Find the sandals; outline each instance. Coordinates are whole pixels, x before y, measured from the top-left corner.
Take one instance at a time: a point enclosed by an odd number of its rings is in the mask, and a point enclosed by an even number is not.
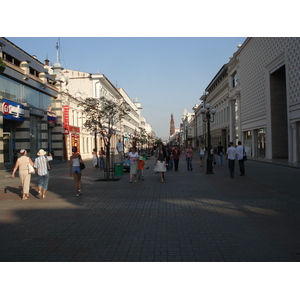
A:
[[[23,195],[21,199],[23,200],[27,200],[28,199],[26,195]]]

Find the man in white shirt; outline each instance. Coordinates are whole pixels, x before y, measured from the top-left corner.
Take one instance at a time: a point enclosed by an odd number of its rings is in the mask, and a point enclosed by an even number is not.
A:
[[[244,158],[245,149],[240,140],[238,143],[237,149],[236,147],[237,153],[239,166],[240,172],[240,176],[244,176],[245,175]]]
[[[124,146],[122,141],[121,140],[120,138],[118,142],[116,145],[116,146],[118,153],[120,161],[123,162],[124,160]]]
[[[233,142],[230,142],[229,147],[227,150],[226,155],[226,159],[228,160],[228,164],[231,178],[234,178],[234,176],[235,160],[237,155],[237,151],[235,147],[234,146]]]

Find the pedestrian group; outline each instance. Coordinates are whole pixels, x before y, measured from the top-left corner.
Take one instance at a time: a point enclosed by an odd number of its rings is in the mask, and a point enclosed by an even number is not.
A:
[[[19,169],[19,176],[22,187],[22,200],[28,199],[30,186],[31,177],[36,171],[38,178],[38,197],[42,199],[46,198],[46,193],[48,186],[50,176],[49,172],[51,168],[49,162],[53,159],[52,154],[40,149],[37,154],[38,157],[33,161],[27,155],[27,151],[22,149],[13,169],[11,177],[15,179],[15,172]],[[164,184],[165,178],[165,172],[169,171],[173,169],[177,172],[179,168],[179,161],[182,151],[177,144],[172,148],[159,143],[156,149],[153,153],[155,156],[154,172],[160,174],[160,182]],[[239,140],[237,148],[230,142],[225,154],[224,148],[220,142],[217,148],[218,162],[219,166],[223,166],[223,155],[226,154],[226,159],[228,162],[230,177],[234,179],[235,163],[236,159],[238,160],[240,176],[245,176],[245,167],[244,163],[247,158],[247,153],[245,148]],[[128,154],[128,156],[124,157],[124,146],[120,139],[117,148],[119,158],[124,165],[128,165],[130,175],[129,182],[137,182],[137,180],[144,180],[145,158],[142,154],[137,152],[137,148],[133,146]],[[76,196],[82,195],[81,186],[81,177],[82,171],[85,167],[84,163],[81,156],[78,152],[77,147],[73,147],[70,159],[70,176],[74,178],[74,187]],[[104,159],[105,155],[104,147],[101,147],[98,154],[96,149],[93,149],[92,156],[92,161],[94,170],[98,167],[103,171],[105,167]],[[190,143],[184,151],[187,169],[189,171],[193,171],[193,150]],[[202,143],[199,148],[200,166],[204,168],[204,160],[206,149]],[[209,152],[214,158],[214,150],[211,145]]]

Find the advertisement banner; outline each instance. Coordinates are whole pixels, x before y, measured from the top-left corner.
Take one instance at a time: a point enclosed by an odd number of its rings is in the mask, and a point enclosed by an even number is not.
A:
[[[69,106],[67,105],[65,105],[63,109],[64,115],[64,132],[65,134],[69,134]]]
[[[23,122],[24,120],[24,107],[22,104],[11,101],[10,100],[2,99],[2,106],[3,118],[16,121],[19,121]]]

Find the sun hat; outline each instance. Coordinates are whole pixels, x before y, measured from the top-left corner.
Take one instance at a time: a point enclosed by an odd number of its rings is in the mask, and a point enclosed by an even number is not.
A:
[[[43,149],[40,149],[37,154],[39,156],[43,156],[47,154]]]

